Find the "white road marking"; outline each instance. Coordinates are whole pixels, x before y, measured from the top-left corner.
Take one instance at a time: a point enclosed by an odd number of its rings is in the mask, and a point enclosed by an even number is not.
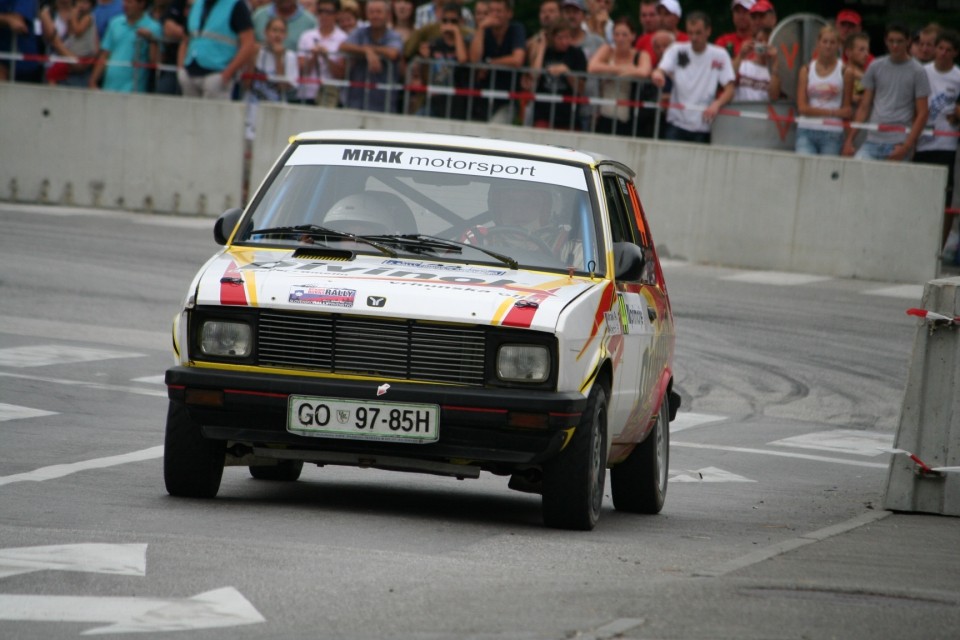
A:
[[[900,285],[894,286],[862,291],[861,293],[865,295],[869,295],[893,297],[917,300],[921,300],[924,288],[924,285]]]
[[[575,637],[581,640],[608,640],[612,638],[622,637],[624,633],[643,624],[645,620],[641,618],[622,618],[617,619],[594,630],[583,634],[578,633]]]
[[[697,577],[718,577],[747,567],[780,555],[798,548],[844,533],[887,517],[892,513],[881,509],[867,512],[842,523],[821,529],[750,553],[707,570],[697,571],[693,575]]]
[[[675,419],[670,422],[670,432],[674,433],[705,424],[725,420],[725,416],[720,416],[688,412],[678,412]]]
[[[115,575],[142,576],[146,575],[146,544],[119,544],[79,543],[78,544],[56,545],[0,549],[0,578],[46,570],[53,570],[110,574]]]
[[[157,397],[167,397],[167,393],[166,389],[161,390],[138,387],[132,387],[76,380],[62,379],[22,374],[16,374],[0,372],[0,377],[5,377],[17,379],[70,386],[79,386],[94,390],[107,391],[115,391]]]
[[[53,412],[21,406],[3,403],[0,403],[0,422],[12,420],[48,416],[57,414]]]
[[[753,271],[735,275],[722,277],[720,279],[729,281],[786,286],[802,285],[831,280],[830,277],[807,274],[770,271]]]
[[[85,630],[81,635],[186,631],[263,623],[265,619],[241,593],[232,587],[224,587],[184,599],[162,598],[28,595],[0,595],[0,620],[112,623],[106,626]]]
[[[757,481],[714,467],[706,467],[698,470],[694,470],[671,472],[669,482],[692,483],[702,482],[707,483],[754,483]]]
[[[871,468],[886,469],[890,466],[884,463],[876,463],[854,460],[779,451],[720,445],[706,444],[689,442],[671,441],[670,445],[678,447],[742,453],[758,454],[807,460]]]
[[[102,344],[139,350],[146,349],[162,351],[167,353],[171,352],[171,334],[167,332],[154,332],[125,328],[67,322],[10,316],[0,316],[0,333],[27,337],[60,340],[67,336],[72,340],[96,344]]]
[[[124,454],[71,463],[48,466],[31,471],[7,476],[0,476],[0,486],[26,481],[39,482],[61,478],[81,471],[105,468],[133,462],[145,461],[161,457],[163,453],[163,445]]]
[[[787,438],[767,443],[770,445],[801,448],[872,457],[881,455],[893,445],[894,435],[850,430],[839,429],[830,431],[811,433]]]
[[[136,378],[131,381],[149,384],[159,384],[161,385],[165,383],[165,375],[161,375],[149,376]]]
[[[18,368],[85,362],[121,358],[142,357],[143,354],[137,353],[60,345],[37,345],[0,349],[0,366]]]

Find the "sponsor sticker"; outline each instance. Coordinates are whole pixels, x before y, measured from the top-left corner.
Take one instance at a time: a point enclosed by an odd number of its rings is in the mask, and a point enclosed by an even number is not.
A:
[[[349,308],[353,306],[357,290],[342,288],[302,286],[293,286],[289,292],[289,303]]]
[[[606,311],[604,314],[605,321],[608,334],[613,335],[621,335],[623,332],[619,314],[615,311]]]

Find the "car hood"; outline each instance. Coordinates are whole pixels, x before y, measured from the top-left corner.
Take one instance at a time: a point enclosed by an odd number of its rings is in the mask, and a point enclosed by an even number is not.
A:
[[[294,252],[244,250],[232,248],[214,256],[198,278],[195,301],[197,305],[231,305],[325,313],[337,313],[422,320],[510,326],[553,331],[562,310],[573,300],[602,281],[597,279],[543,272],[407,258],[360,255],[351,260],[329,260],[294,257]]]

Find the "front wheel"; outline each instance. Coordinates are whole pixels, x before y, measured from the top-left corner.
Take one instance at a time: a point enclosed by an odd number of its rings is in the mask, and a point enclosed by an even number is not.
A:
[[[603,499],[606,471],[607,398],[605,389],[599,384],[595,384],[590,393],[586,409],[569,443],[558,455],[543,466],[542,513],[544,522],[548,527],[579,530],[592,530],[599,519]]]
[[[200,425],[190,419],[189,413],[184,405],[172,402],[169,405],[166,427],[164,454],[164,477],[166,489],[170,495],[184,497],[211,498],[216,496],[221,482],[224,465],[226,447],[223,441],[209,440],[203,437]]]
[[[664,505],[667,488],[669,461],[669,422],[670,412],[667,394],[661,399],[661,406],[652,431],[642,443],[638,444],[625,460],[611,468],[612,501],[617,510],[635,513],[655,514],[660,512]]]

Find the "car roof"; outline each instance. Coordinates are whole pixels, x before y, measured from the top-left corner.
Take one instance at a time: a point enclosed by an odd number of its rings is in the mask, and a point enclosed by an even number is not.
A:
[[[431,133],[367,130],[319,130],[300,133],[290,138],[290,142],[299,141],[307,142],[316,141],[342,141],[390,144],[404,144],[418,146],[464,149],[480,152],[491,152],[510,153],[541,157],[545,159],[593,166],[608,163],[617,165],[633,175],[634,173],[629,167],[603,154],[556,145],[536,144],[503,139],[474,136]]]

